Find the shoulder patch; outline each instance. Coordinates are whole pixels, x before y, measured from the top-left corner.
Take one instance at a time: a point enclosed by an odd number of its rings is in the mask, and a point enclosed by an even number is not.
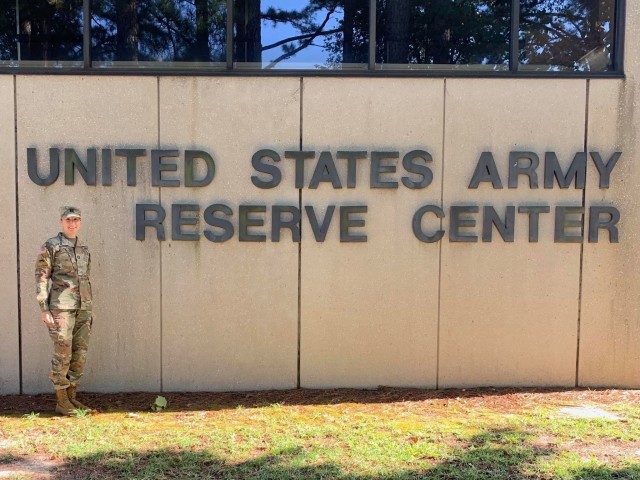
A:
[[[41,254],[45,253],[47,249],[46,250],[46,246],[43,245],[39,250],[39,254]]]

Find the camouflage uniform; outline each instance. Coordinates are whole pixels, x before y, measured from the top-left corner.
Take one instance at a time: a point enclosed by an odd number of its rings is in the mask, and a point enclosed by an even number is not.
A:
[[[91,311],[92,305],[91,285],[89,280],[90,266],[90,254],[87,246],[77,238],[72,240],[60,233],[55,237],[48,239],[41,248],[37,258],[35,271],[37,300],[43,312],[50,311],[56,324],[49,327],[49,334],[54,343],[54,351],[52,362],[51,379],[56,390],[64,389],[77,384],[83,373],[90,336],[93,316]],[[49,289],[49,279],[52,283]]]

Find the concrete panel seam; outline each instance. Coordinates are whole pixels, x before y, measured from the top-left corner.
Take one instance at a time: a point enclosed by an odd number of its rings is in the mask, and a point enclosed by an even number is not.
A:
[[[439,242],[438,251],[438,291],[437,314],[436,345],[436,389],[439,389],[440,367],[440,333],[441,311],[441,300],[442,262],[442,246],[443,242]],[[441,180],[441,192],[440,203],[441,209],[444,205],[444,188],[445,148],[446,116],[446,77],[443,81],[443,100],[442,123],[442,145],[441,168],[440,172]],[[443,225],[443,219],[440,219],[440,228],[442,231]]]
[[[302,235],[298,244],[298,268],[297,317],[297,388],[301,389],[301,305],[301,285],[302,277],[301,273]],[[300,151],[302,151],[303,145],[303,77],[300,77],[299,100],[300,104],[299,111],[299,145]],[[302,189],[298,189],[299,212],[302,212]],[[302,232],[302,217],[300,220],[300,228]]]
[[[579,373],[580,351],[580,339],[582,304],[583,280],[584,252],[584,236],[585,216],[583,213],[581,230],[583,240],[580,246],[579,288],[578,291],[578,310],[576,332],[576,353],[575,386],[579,387]],[[584,139],[584,151],[587,152],[588,144],[589,112],[589,104],[590,82],[587,78],[585,85],[585,116]],[[586,190],[589,186],[586,182],[585,187],[582,191],[582,205],[583,211],[586,211]],[[587,172],[587,166],[585,162],[585,179]]]
[[[23,395],[23,371],[22,348],[22,332],[21,309],[21,289],[20,248],[19,225],[19,209],[18,156],[18,142],[17,138],[18,134],[17,127],[17,78],[14,74],[13,79],[13,104],[14,133],[15,179],[15,202],[16,208],[15,212],[16,218],[16,236],[17,288],[17,308],[18,336],[18,353],[19,375],[19,393]]]
[[[163,368],[163,290],[162,249],[162,242],[159,242],[159,308],[159,331],[160,335],[159,336],[159,360],[160,392],[163,392],[164,379]],[[156,119],[157,123],[157,128],[158,148],[161,149],[161,141],[160,134],[161,130],[160,101],[160,76],[156,77],[157,95],[157,115]],[[160,205],[162,202],[161,191],[161,187],[158,187],[158,199]]]

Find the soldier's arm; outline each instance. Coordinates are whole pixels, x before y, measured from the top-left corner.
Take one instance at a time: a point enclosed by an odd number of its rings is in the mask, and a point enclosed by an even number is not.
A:
[[[35,273],[36,287],[36,298],[40,306],[42,312],[49,312],[48,297],[48,282],[51,277],[52,265],[52,255],[50,249],[47,245],[43,245],[41,248],[36,261]]]

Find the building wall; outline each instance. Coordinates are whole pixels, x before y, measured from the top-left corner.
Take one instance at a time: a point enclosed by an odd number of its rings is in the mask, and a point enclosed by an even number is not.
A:
[[[0,166],[5,174],[0,177],[0,203],[3,207],[0,211],[0,221],[2,225],[0,229],[0,281],[3,286],[0,290],[0,328],[2,332],[0,336],[0,393],[16,393],[20,391],[19,334],[17,256],[16,201],[15,148],[14,77],[6,76],[0,78],[0,138],[2,153],[0,157]]]
[[[33,264],[41,243],[58,231],[58,207],[72,203],[84,210],[83,233],[91,248],[96,315],[84,389],[97,391],[245,390],[266,388],[412,386],[436,388],[485,385],[640,386],[640,277],[637,250],[640,213],[637,207],[640,171],[635,160],[640,150],[640,58],[638,53],[640,6],[627,2],[625,79],[436,79],[53,76],[0,76],[1,211],[0,269],[0,394],[47,392],[51,346],[33,297]],[[308,188],[320,151],[399,151],[398,172],[382,176],[400,181],[402,154],[424,148],[432,155],[433,182],[425,189],[370,188],[369,159],[358,160],[354,188],[334,188],[327,182]],[[103,186],[100,168],[96,186],[64,184],[63,175],[48,188],[34,184],[27,174],[27,149],[32,146],[38,148],[40,172],[47,173],[48,148],[74,148],[84,158],[87,148],[141,148],[148,154],[137,162],[137,185],[127,185],[126,161],[113,157],[113,185]],[[588,157],[586,189],[543,189],[543,165],[538,168],[540,188],[534,189],[522,177],[515,188],[506,188],[510,151],[555,152],[564,171],[584,148],[608,158],[616,151],[624,152],[612,174],[610,188],[600,188],[598,171]],[[528,216],[517,212],[514,242],[504,242],[494,228],[492,242],[451,242],[450,236],[451,205],[493,206],[503,216],[507,206],[549,205],[550,213],[540,215],[539,241],[529,243]],[[153,187],[149,152],[153,148],[208,151],[216,161],[215,179],[208,187]],[[620,210],[619,243],[610,243],[605,231],[597,243],[554,243],[554,210],[557,205],[584,207],[587,215],[591,206],[613,205]],[[259,149],[273,149],[281,155],[282,182],[273,189],[253,186],[251,156]],[[145,241],[136,240],[135,204],[161,204],[167,211],[167,240],[159,242],[148,228]],[[204,238],[203,210],[216,202],[231,207],[235,236],[222,244]],[[170,234],[172,204],[197,204],[200,211],[199,241],[175,241]],[[270,238],[273,206],[302,206],[301,243],[294,242],[288,229],[277,243]],[[446,216],[440,222],[427,215],[426,230],[441,226],[446,232],[441,242],[421,243],[411,230],[413,212],[427,204],[442,206]],[[266,242],[239,242],[238,215],[240,205],[265,205],[265,226],[250,229],[268,235]],[[366,204],[366,226],[352,232],[367,235],[367,242],[340,242],[340,208]],[[504,188],[467,188],[481,153],[492,151]],[[307,160],[302,189],[295,188],[295,163],[284,151],[315,151],[315,160]],[[320,220],[336,207],[324,241],[316,241],[305,207],[312,206]],[[346,176],[346,161],[336,161],[343,183]],[[181,163],[178,172],[165,175],[183,180]],[[482,225],[462,230],[480,234]]]
[[[640,274],[636,251],[640,226],[640,217],[637,206],[640,181],[640,169],[637,160],[640,150],[640,116],[635,111],[640,107],[640,54],[635,46],[640,40],[640,3],[627,1],[625,40],[625,80],[613,81],[591,80],[589,92],[589,117],[587,132],[589,148],[604,141],[623,152],[627,161],[620,160],[620,172],[612,177],[611,188],[604,190],[598,188],[598,177],[594,171],[590,171],[587,192],[588,201],[616,205],[621,214],[620,228],[626,238],[617,245],[585,244],[584,254],[580,336],[579,383],[586,386],[617,385],[636,388],[640,382],[640,303],[637,296],[640,291]]]

